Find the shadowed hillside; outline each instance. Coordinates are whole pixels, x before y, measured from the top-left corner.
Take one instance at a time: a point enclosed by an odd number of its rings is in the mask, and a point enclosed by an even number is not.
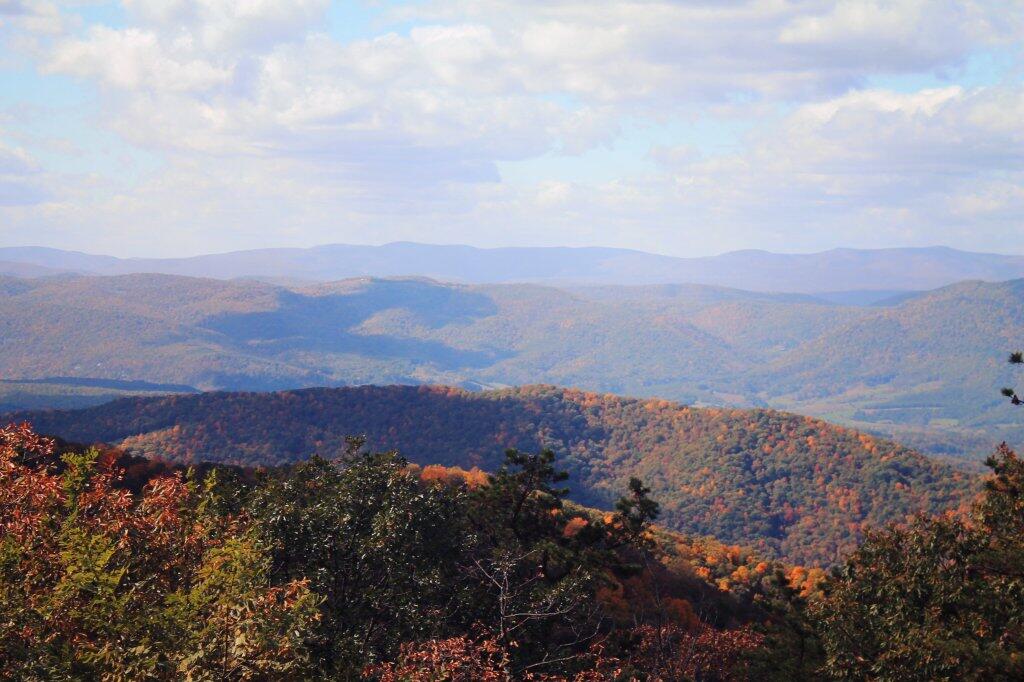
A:
[[[79,411],[14,414],[15,419],[30,419],[41,431],[79,442],[103,441],[143,454],[177,460],[276,465],[319,454],[330,458],[343,449],[345,435],[366,434],[372,448],[398,449],[417,463],[495,469],[506,447],[555,449],[572,476],[574,500],[607,508],[632,475],[644,479],[661,502],[667,527],[749,545],[800,563],[834,562],[853,546],[866,526],[902,519],[915,510],[935,511],[961,504],[971,489],[971,479],[895,444],[809,418],[767,410],[696,409],[661,400],[637,400],[544,386],[475,393],[450,388],[392,386],[292,391],[267,394],[230,393],[127,399]]]
[[[184,384],[200,388],[261,390],[335,384],[440,382],[445,383],[520,384],[538,380],[581,385],[602,390],[697,398],[709,391],[692,387],[701,380],[736,376],[747,364],[712,332],[688,320],[688,316],[750,297],[757,302],[791,298],[698,287],[639,303],[632,297],[612,299],[534,285],[461,286],[418,279],[384,280],[360,279],[293,289],[256,282],[230,282],[159,275],[130,275],[110,278],[85,277],[58,281],[3,279],[9,294],[0,299],[0,370],[11,377],[78,376]],[[764,329],[755,342],[772,333]],[[801,303],[817,310],[825,306]]]

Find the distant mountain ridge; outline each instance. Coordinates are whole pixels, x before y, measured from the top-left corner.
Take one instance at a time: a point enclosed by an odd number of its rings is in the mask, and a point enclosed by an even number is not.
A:
[[[165,259],[121,258],[39,247],[0,247],[0,273],[31,276],[64,272],[107,275],[153,273],[224,279],[257,278],[272,280],[329,281],[362,276],[386,277],[415,275],[467,283],[655,284],[688,283],[731,287],[753,291],[813,293],[840,292],[853,299],[849,292],[881,291],[891,296],[907,291],[931,289],[965,280],[1000,281],[1024,276],[1024,256],[975,253],[944,247],[902,248],[870,250],[840,249],[808,254],[781,254],[755,250],[735,251],[712,257],[682,258],[625,249],[593,247],[516,247],[494,248],[397,242],[378,246],[333,244],[306,248],[274,248]]]

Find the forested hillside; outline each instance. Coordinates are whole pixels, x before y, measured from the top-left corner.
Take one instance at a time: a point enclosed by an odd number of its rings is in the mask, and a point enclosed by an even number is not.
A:
[[[639,400],[542,386],[483,392],[437,387],[389,386],[259,393],[216,393],[158,398],[131,398],[79,411],[22,413],[9,418],[31,420],[40,431],[76,441],[112,443],[150,457],[254,465],[278,465],[318,455],[331,458],[344,448],[346,435],[366,435],[372,448],[400,450],[414,462],[495,470],[506,447],[534,450],[550,446],[572,476],[572,498],[582,503],[607,508],[632,475],[644,479],[662,505],[664,523],[670,528],[755,547],[764,553],[807,564],[834,563],[850,550],[866,527],[904,518],[913,511],[936,511],[964,504],[974,489],[973,479],[895,444],[814,419],[767,410],[700,409],[661,400]]]
[[[640,674],[651,680],[762,678],[785,679],[813,671],[821,656],[803,613],[807,596],[819,589],[825,573],[762,560],[744,548],[674,534],[651,526],[659,507],[639,480],[630,481],[612,513],[601,513],[564,502],[560,466],[550,453],[511,453],[493,476],[434,466],[417,468],[395,453],[377,453],[352,445],[332,462],[316,459],[288,468],[259,471],[204,467],[201,472],[48,441],[24,425],[0,428],[0,679],[208,680],[361,679],[384,682],[436,679],[554,682],[587,682]]]
[[[991,440],[1021,438],[1019,417],[993,389],[1011,383],[1011,369],[1006,362],[1006,348],[1014,348],[1024,334],[1024,279],[1001,283],[967,282],[931,292],[829,330],[771,363],[769,380],[780,405],[798,406],[804,410],[865,424],[896,424],[910,430],[928,427],[987,434]]]
[[[1020,442],[1024,432],[993,389],[1010,381],[1003,355],[1024,333],[1024,280],[995,284],[969,282],[902,299],[887,307],[853,307],[825,303],[810,296],[764,294],[693,285],[556,289],[534,285],[464,286],[419,279],[362,279],[295,288],[250,281],[224,281],[157,275],[47,279],[0,278],[0,376],[34,382],[0,388],[5,406],[26,408],[93,404],[97,393],[78,388],[58,394],[54,378],[73,377],[86,381],[141,381],[207,390],[260,390],[376,383],[439,383],[476,388],[544,382],[623,394],[667,398],[695,404],[778,407],[885,434],[931,453],[980,461],[1002,439]]]
[[[752,358],[737,356],[709,322],[692,323],[688,317],[740,302],[794,302],[794,298],[697,287],[670,288],[615,299],[600,291],[594,296],[531,285],[467,287],[422,280],[351,280],[295,290],[256,282],[234,282],[153,275],[53,280],[0,279],[0,371],[13,378],[75,376],[185,384],[203,389],[264,389],[345,383],[432,382],[528,383],[537,379],[623,392],[711,394],[694,384],[734,376],[766,354],[759,349]],[[793,333],[774,325],[760,330],[747,349],[767,340],[771,347],[793,345]],[[798,296],[793,304],[809,306],[807,315],[824,317],[818,327],[856,313],[826,310]]]
[[[105,403],[121,397],[170,394],[175,393],[195,393],[195,389],[188,386],[169,384],[157,384],[141,381],[125,381],[109,379],[86,379],[71,377],[48,377],[40,379],[0,379],[0,413],[22,409],[72,409]]]

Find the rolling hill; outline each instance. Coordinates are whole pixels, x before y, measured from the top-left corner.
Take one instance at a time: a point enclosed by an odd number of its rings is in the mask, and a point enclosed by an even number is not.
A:
[[[1024,279],[1000,283],[965,282],[924,294],[837,326],[780,356],[769,367],[762,385],[774,394],[773,405],[794,408],[857,425],[886,428],[905,442],[936,445],[927,431],[987,435],[989,445],[1004,439],[1020,443],[1022,416],[998,395],[998,387],[1015,385],[1019,379],[1005,360],[1009,350],[1016,349],[1024,337]]]
[[[761,291],[818,293],[840,292],[830,297],[843,302],[874,301],[907,290],[930,289],[969,279],[996,281],[1024,277],[1024,256],[973,253],[942,247],[867,250],[839,249],[809,254],[781,254],[754,250],[738,251],[710,257],[681,258],[615,248],[517,247],[484,249],[457,245],[436,245],[402,242],[375,246],[334,244],[307,248],[264,249],[180,258],[119,258],[37,247],[0,247],[0,260],[55,271],[108,275],[155,273],[218,278],[260,278],[270,280],[327,281],[363,276],[386,277],[415,275],[468,283],[500,283],[523,282],[632,285],[670,283],[693,283]]]
[[[317,454],[330,458],[340,452],[346,435],[365,434],[372,448],[397,449],[416,463],[495,469],[506,447],[555,449],[572,478],[574,500],[607,508],[634,475],[645,479],[662,505],[664,525],[680,531],[710,535],[802,563],[830,563],[838,560],[856,541],[865,527],[902,519],[914,511],[936,511],[962,504],[975,485],[974,479],[898,445],[814,419],[774,411],[691,408],[663,400],[642,400],[543,386],[480,392],[441,387],[386,386],[259,393],[214,393],[147,398],[127,398],[84,410],[17,413],[12,418],[32,421],[38,430],[78,442],[106,442],[141,454],[174,460],[273,465],[296,461]]]
[[[602,291],[594,296],[536,285],[454,285],[419,279],[359,279],[292,289],[259,282],[225,281],[158,275],[130,275],[117,277],[83,277],[54,280],[0,280],[0,372],[11,378],[72,376],[182,384],[199,388],[260,390],[334,384],[423,383],[519,384],[539,380],[611,391],[679,396],[698,382],[736,376],[750,361],[716,333],[713,309],[734,310],[724,334],[742,342],[755,359],[766,359],[769,348],[793,346],[792,330],[759,326],[753,333],[737,329],[736,306],[795,306],[804,312],[810,326],[823,328],[859,314],[856,309],[831,308],[801,299],[691,286],[615,298]]]
[[[352,280],[290,287],[255,281],[229,281],[162,275],[25,279],[0,277],[0,376],[21,384],[0,386],[0,401],[8,408],[83,406],[97,401],[78,388],[58,395],[55,378],[71,377],[81,381],[141,381],[201,390],[272,390],[320,386],[435,383],[483,389],[540,382],[697,404],[782,408],[893,436],[927,452],[980,462],[1000,439],[1024,442],[1019,415],[998,396],[998,388],[1015,382],[1004,355],[1024,337],[1024,279],[1003,283],[968,282],[903,298],[887,306],[842,306],[797,294],[768,294],[697,285],[557,288],[532,284],[457,285],[418,278]]]

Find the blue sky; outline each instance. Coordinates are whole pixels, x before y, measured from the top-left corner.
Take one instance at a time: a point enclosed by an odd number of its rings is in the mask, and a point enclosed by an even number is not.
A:
[[[121,2],[0,0],[0,244],[43,245],[122,255],[180,255],[245,248],[409,240],[480,245],[610,245],[681,255],[705,255],[743,247],[802,253],[841,246],[876,247],[944,244],[968,249],[1024,253],[1024,84],[1021,55],[1024,8],[1021,3],[944,0],[879,2],[581,0],[369,3],[316,0],[130,0]]]

